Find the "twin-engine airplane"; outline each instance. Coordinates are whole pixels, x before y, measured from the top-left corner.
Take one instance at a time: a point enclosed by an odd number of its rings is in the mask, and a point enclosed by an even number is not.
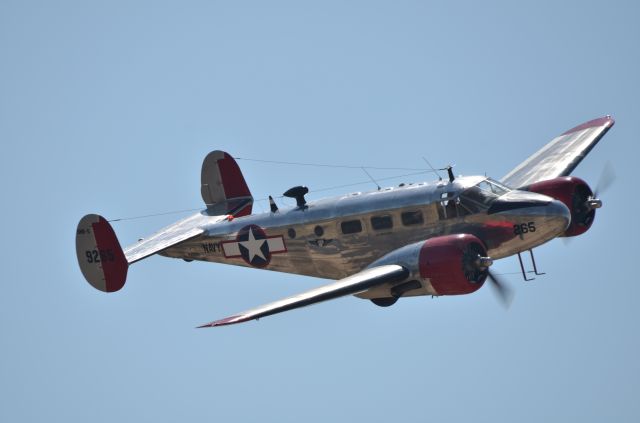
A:
[[[469,294],[479,289],[488,278],[493,283],[500,297],[508,304],[510,293],[488,270],[494,260],[528,251],[557,237],[572,237],[587,232],[594,220],[595,212],[602,204],[585,181],[569,175],[614,124],[614,118],[607,116],[581,124],[557,137],[498,181],[482,176],[455,177],[449,167],[447,180],[406,185],[309,202],[305,201],[306,187],[296,186],[283,194],[296,200],[296,207],[279,209],[270,198],[271,212],[252,214],[253,199],[235,159],[223,151],[213,151],[204,159],[201,175],[201,192],[206,209],[167,227],[123,250],[111,226],[105,218],[94,214],[84,216],[78,224],[76,239],[77,258],[83,275],[92,286],[104,292],[118,291],[124,286],[129,265],[155,254],[192,261],[199,260],[258,268],[337,280],[321,287],[200,326],[209,327],[239,323],[348,295],[370,300],[378,306],[390,306],[403,297],[429,295],[433,296]]]

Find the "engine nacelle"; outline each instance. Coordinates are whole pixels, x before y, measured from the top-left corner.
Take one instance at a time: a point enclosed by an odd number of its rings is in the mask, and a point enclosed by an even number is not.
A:
[[[487,253],[484,244],[476,236],[468,234],[457,234],[432,238],[425,241],[412,244],[392,252],[375,262],[372,266],[387,264],[396,264],[404,266],[410,270],[413,281],[406,282],[393,289],[392,293],[397,297],[402,295],[403,287],[414,289],[422,286],[415,281],[429,280],[436,295],[458,295],[472,293],[481,287],[486,279],[488,273],[487,269],[491,264],[491,260],[486,257]]]
[[[479,266],[477,261],[479,257],[486,257],[487,253],[483,244],[475,235],[465,234],[458,234],[433,238],[425,241],[420,250],[419,263],[420,276],[424,279],[429,278],[434,289],[439,295],[455,295],[468,294],[474,292],[482,286],[487,276],[487,269]]]
[[[591,206],[590,202],[593,198],[593,192],[587,183],[582,179],[575,177],[559,177],[554,179],[536,183],[531,185],[528,190],[534,192],[549,196],[563,202],[569,209],[571,213],[571,222],[569,226],[562,236],[569,237],[576,236],[585,233],[591,226],[595,217],[595,207]]]

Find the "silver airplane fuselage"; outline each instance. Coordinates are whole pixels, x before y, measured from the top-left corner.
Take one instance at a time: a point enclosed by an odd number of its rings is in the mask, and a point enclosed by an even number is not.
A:
[[[536,247],[562,234],[571,222],[570,212],[562,202],[540,194],[509,189],[492,180],[482,176],[459,177],[454,180],[412,184],[363,193],[357,192],[337,197],[310,202],[301,207],[294,207],[236,218],[209,216],[205,210],[192,218],[206,231],[198,237],[164,250],[161,254],[168,257],[223,263],[331,279],[340,279],[359,272],[385,256],[405,246],[439,236],[455,234],[473,234],[484,243],[489,256],[494,259],[504,258]],[[420,289],[410,291],[406,295],[434,295],[435,291],[427,283]],[[382,294],[374,291],[357,295],[364,298],[374,298]]]

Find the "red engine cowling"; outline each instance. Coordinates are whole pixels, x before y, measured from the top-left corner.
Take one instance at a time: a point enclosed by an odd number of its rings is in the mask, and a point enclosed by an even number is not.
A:
[[[576,236],[585,233],[591,226],[595,217],[595,209],[589,206],[589,201],[593,194],[592,190],[584,180],[576,177],[560,177],[553,179],[536,183],[530,186],[528,190],[534,192],[549,196],[563,202],[569,209],[571,213],[571,224],[562,236],[569,237]]]
[[[419,274],[424,279],[429,278],[432,286],[439,295],[458,295],[471,293],[479,289],[487,278],[487,268],[478,266],[478,257],[486,257],[487,253],[483,243],[475,235],[465,234],[458,234],[433,238],[426,241],[422,244],[419,254]]]

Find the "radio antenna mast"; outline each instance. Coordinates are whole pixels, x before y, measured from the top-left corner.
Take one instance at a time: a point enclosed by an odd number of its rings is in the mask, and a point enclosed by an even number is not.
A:
[[[381,191],[381,187],[380,186],[372,176],[367,171],[363,166],[362,169],[365,174],[366,174],[377,187],[378,192],[380,189]]]
[[[442,180],[442,176],[439,174],[438,170],[434,168],[428,160],[423,156],[422,158],[427,164],[434,173],[436,173],[440,180]]]

